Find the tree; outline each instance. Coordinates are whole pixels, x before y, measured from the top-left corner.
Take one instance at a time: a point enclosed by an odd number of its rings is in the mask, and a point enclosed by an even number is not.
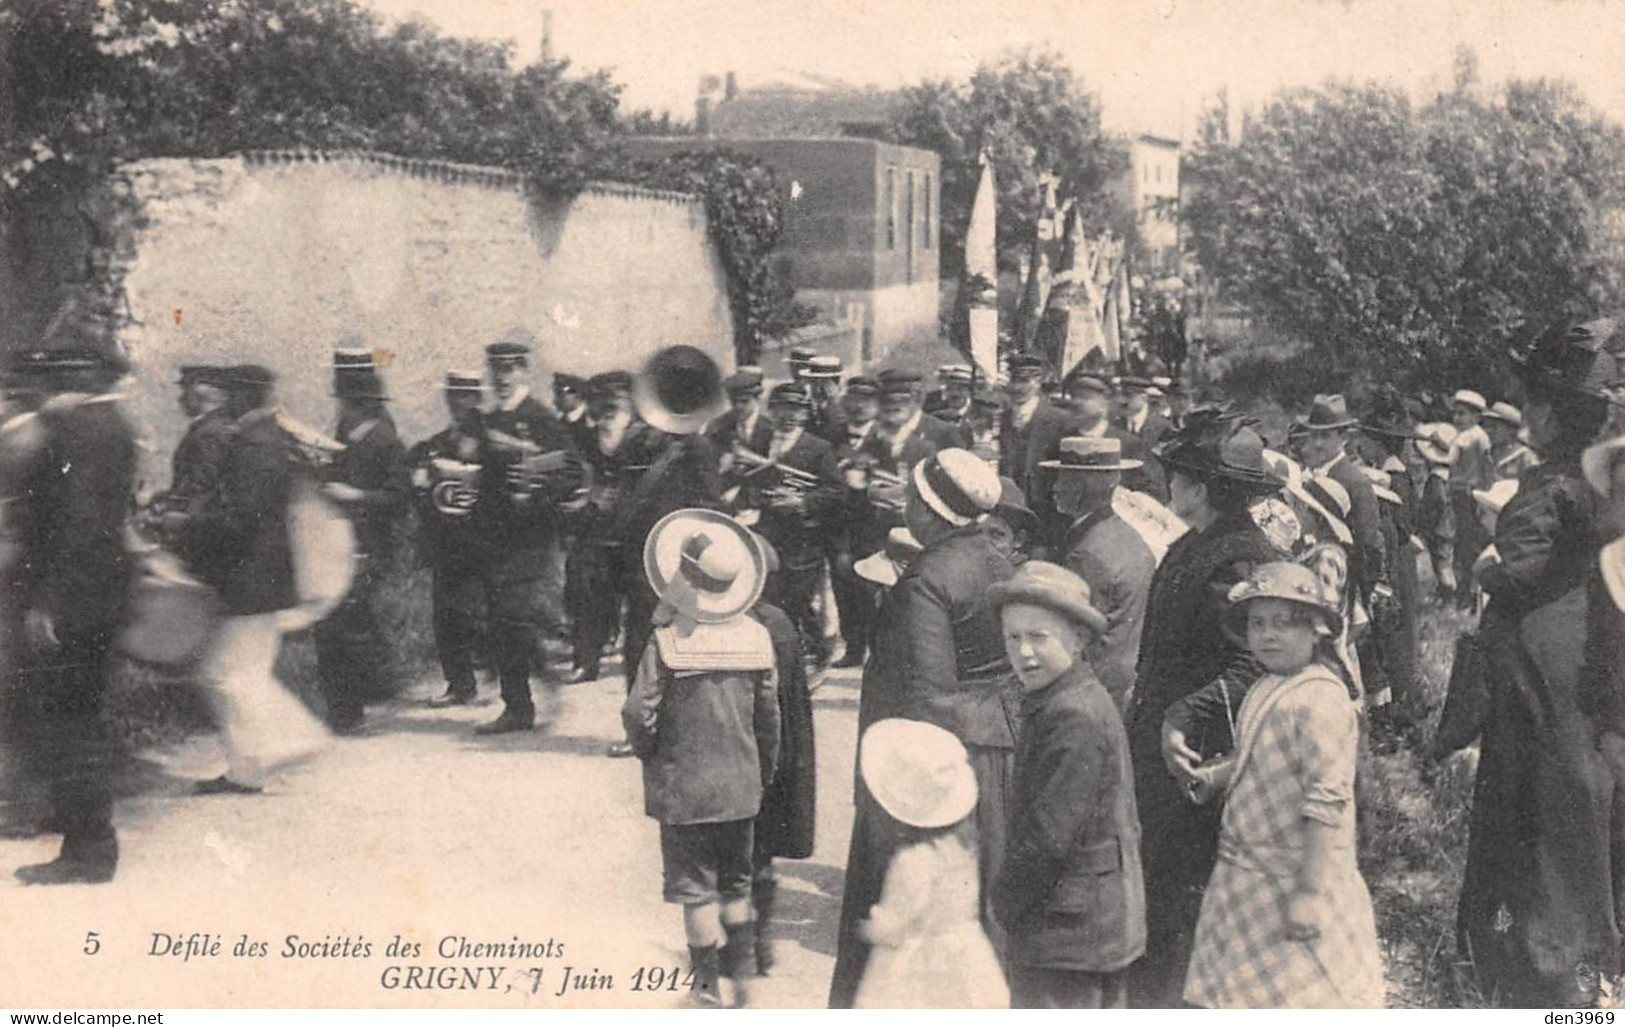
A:
[[[1618,301],[1622,270],[1610,218],[1625,202],[1625,138],[1568,90],[1550,83],[1515,83],[1487,99],[1471,91],[1470,63],[1458,60],[1458,88],[1419,110],[1399,91],[1377,85],[1335,84],[1281,94],[1251,119],[1240,143],[1209,142],[1189,161],[1197,191],[1185,214],[1196,258],[1230,296],[1315,347],[1340,372],[1359,370],[1489,384],[1510,344],[1553,321]]]
[[[979,68],[967,84],[931,80],[902,91],[892,119],[890,140],[935,151],[942,157],[941,230],[945,275],[957,274],[963,258],[964,235],[979,176],[979,154],[985,149],[992,159],[998,190],[1000,248],[1030,245],[1040,204],[1039,177],[1049,171],[1059,176],[1058,199],[1076,201],[1091,231],[1112,225],[1121,231],[1128,219],[1105,191],[1110,178],[1127,166],[1126,154],[1101,135],[1099,103],[1057,54],[1027,52]]]

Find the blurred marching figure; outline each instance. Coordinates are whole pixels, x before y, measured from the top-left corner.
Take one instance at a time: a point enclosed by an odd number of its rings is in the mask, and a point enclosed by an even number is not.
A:
[[[1477,516],[1471,492],[1488,488],[1497,477],[1490,439],[1481,421],[1487,409],[1486,399],[1478,392],[1463,389],[1456,392],[1452,398],[1452,418],[1457,431],[1450,448],[1449,492],[1455,527],[1454,570],[1458,586],[1457,605],[1460,610],[1473,610],[1477,604],[1478,586],[1472,575],[1472,567],[1488,541]]]
[[[1440,423],[1424,423],[1418,427],[1416,447],[1423,462],[1423,477],[1419,486],[1416,523],[1417,533],[1426,547],[1434,574],[1436,594],[1446,602],[1453,602],[1458,586],[1454,568],[1455,518],[1449,495],[1450,451],[1456,432],[1451,425]]]
[[[100,883],[114,877],[119,856],[111,778],[120,754],[117,740],[107,735],[101,721],[102,703],[110,685],[133,567],[125,546],[125,523],[132,510],[136,459],[134,435],[111,389],[129,367],[121,353],[87,335],[95,330],[72,304],[59,313],[45,333],[44,349],[22,353],[12,369],[40,394],[37,410],[7,421],[4,432],[8,500],[6,527],[17,547],[7,602],[17,609],[15,681],[6,691],[5,740],[18,758],[19,770],[45,787],[49,805],[46,827],[63,835],[59,855],[51,862],[18,868],[17,877],[27,884]]]
[[[314,629],[318,670],[329,705],[328,724],[339,733],[355,732],[363,725],[365,702],[389,696],[392,684],[384,679],[392,660],[376,612],[377,591],[390,565],[394,523],[406,505],[409,489],[404,449],[385,404],[387,397],[372,352],[364,349],[339,349],[334,356],[334,393],[341,407],[334,437],[341,445],[324,471],[326,495],[341,506],[354,523],[357,553],[355,578],[343,602]]]
[[[338,604],[349,584],[355,541],[348,521],[317,496],[317,473],[300,439],[287,429],[292,422],[275,408],[273,373],[263,367],[248,365],[220,370],[218,379],[227,392],[234,433],[219,468],[219,487],[210,501],[162,515],[163,527],[190,571],[220,594],[222,617],[202,655],[197,676],[216,715],[227,762],[225,774],[197,784],[198,794],[259,793],[271,769],[316,752],[329,740],[325,728],[273,674],[283,633],[304,628]]]
[[[479,371],[446,371],[443,394],[451,421],[447,428],[414,446],[406,457],[417,499],[420,555],[432,568],[432,613],[437,653],[447,690],[429,704],[438,707],[473,704],[478,694],[475,667],[476,647],[481,636],[484,600],[479,558],[479,541],[473,513],[479,499],[481,437],[479,419],[484,389]]]

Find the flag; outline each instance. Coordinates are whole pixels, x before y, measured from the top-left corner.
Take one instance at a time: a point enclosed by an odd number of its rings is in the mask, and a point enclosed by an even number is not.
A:
[[[1040,210],[1034,226],[1034,236],[1017,317],[1016,338],[1018,346],[1024,350],[1031,349],[1036,338],[1040,320],[1045,310],[1049,291],[1052,286],[1050,269],[1052,252],[1056,249],[1058,232],[1056,227],[1059,220],[1055,189],[1058,179],[1052,173],[1040,176]]]
[[[996,379],[998,368],[998,275],[996,259],[996,194],[992,164],[985,153],[981,157],[981,174],[966,234],[965,247],[965,269],[960,283],[958,304],[965,316],[962,348],[984,378],[990,381]]]

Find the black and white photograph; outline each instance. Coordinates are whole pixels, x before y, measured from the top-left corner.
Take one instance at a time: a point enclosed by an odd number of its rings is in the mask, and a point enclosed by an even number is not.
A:
[[[0,0],[0,1009],[158,1024],[167,1010],[1524,1009],[1605,1025],[1625,998],[1625,0]]]

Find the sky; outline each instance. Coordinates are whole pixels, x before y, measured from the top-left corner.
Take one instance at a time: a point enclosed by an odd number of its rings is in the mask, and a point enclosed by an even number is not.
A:
[[[932,77],[965,78],[981,63],[1011,50],[1050,48],[1060,52],[1101,99],[1107,128],[1187,136],[1204,99],[1226,86],[1235,108],[1253,105],[1284,86],[1316,84],[1329,76],[1388,80],[1423,95],[1450,84],[1453,53],[1460,44],[1475,48],[1485,82],[1515,77],[1566,77],[1614,121],[1625,122],[1625,0],[978,0],[361,0],[389,18],[420,17],[450,34],[513,40],[521,63],[539,53],[543,9],[553,11],[553,51],[581,68],[611,68],[624,87],[625,109],[650,108],[691,119],[700,76],[735,71],[743,89],[807,72],[886,89]]]

